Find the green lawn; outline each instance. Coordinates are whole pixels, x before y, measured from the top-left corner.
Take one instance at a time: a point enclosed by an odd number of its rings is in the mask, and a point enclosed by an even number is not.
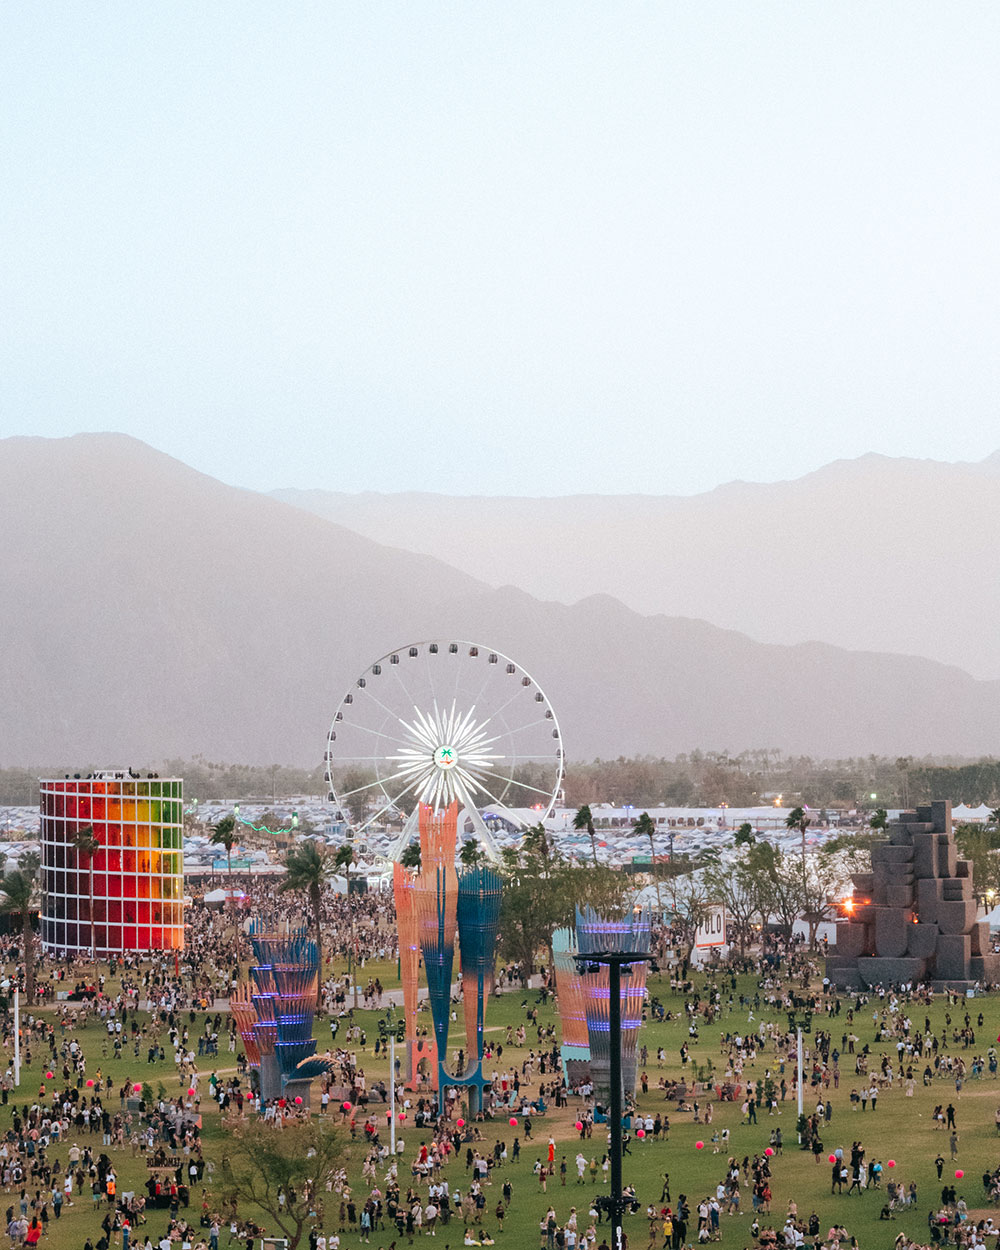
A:
[[[981,1173],[1000,1164],[1000,1144],[993,1118],[1000,1101],[1000,1083],[988,1078],[966,1082],[959,1097],[952,1083],[937,1079],[929,1090],[918,1080],[914,1098],[906,1099],[901,1084],[881,1095],[876,1113],[851,1113],[849,1099],[854,1067],[844,1056],[839,1090],[828,1091],[834,1115],[823,1136],[827,1152],[840,1145],[847,1153],[856,1138],[866,1146],[868,1161],[895,1159],[894,1179],[918,1182],[919,1204],[888,1225],[878,1222],[885,1191],[830,1197],[830,1167],[795,1149],[794,1090],[774,1118],[762,1112],[758,1125],[741,1125],[739,1104],[715,1103],[712,1128],[693,1124],[691,1114],[672,1114],[669,1142],[635,1141],[625,1161],[625,1180],[635,1185],[642,1204],[659,1198],[663,1171],[670,1171],[672,1198],[686,1192],[692,1206],[720,1180],[726,1157],[711,1153],[711,1129],[731,1129],[730,1151],[739,1157],[764,1150],[773,1127],[782,1127],[785,1155],[772,1161],[772,1220],[779,1228],[789,1199],[795,1198],[801,1215],[816,1209],[825,1230],[834,1221],[845,1223],[864,1249],[889,1246],[899,1230],[925,1240],[927,1210],[938,1205],[941,1187],[932,1161],[939,1149],[948,1159],[948,1135],[933,1129],[930,1111],[935,1103],[956,1103],[961,1140],[957,1165],[946,1163],[943,1177],[951,1180],[958,1165],[966,1175],[957,1185],[971,1209],[984,1206]],[[515,1192],[503,1234],[497,1235],[492,1217],[487,1223],[500,1245],[536,1247],[539,1221],[551,1200],[561,1222],[574,1204],[580,1212],[582,1229],[594,1188],[576,1185],[574,1160],[579,1146],[575,1107],[535,1121],[535,1143],[524,1143],[522,1126],[512,1128],[505,1119],[485,1127],[486,1140],[523,1138],[520,1162],[506,1166]],[[109,1106],[118,1110],[117,1086],[126,1079],[162,1083],[171,1095],[180,1089],[171,1060],[148,1066],[143,1048],[139,1060],[103,1058],[101,1027],[94,1022],[80,1034],[91,1077],[99,1067],[116,1082]],[[650,1049],[650,1093],[639,1099],[639,1110],[665,1110],[655,1087],[658,1077],[681,1075],[680,1046],[687,1037],[687,1023],[681,1018],[666,1023],[647,1022],[639,1037]],[[525,1022],[524,1002],[538,1008],[541,1025],[555,1021],[552,1004],[536,1005],[536,992],[509,992],[490,1001],[486,1027],[502,1042],[506,1025]],[[51,1245],[81,1248],[87,1234],[95,1236],[100,1216],[94,1216],[87,1193],[51,1227]],[[694,1063],[720,1065],[720,1032],[754,1028],[768,1013],[757,1010],[752,1025],[738,1008],[700,1031],[699,1041],[691,1047]],[[557,1162],[565,1155],[569,1172],[564,1193],[556,1175],[543,1195],[531,1169],[536,1157],[543,1157],[549,1132],[556,1138]],[[986,1019],[974,1049],[958,1051],[968,1062],[974,1052],[983,1054],[998,1031],[998,999],[992,996],[968,1003],[974,1023],[981,1009]],[[744,1212],[722,1218],[722,1245],[729,1248],[750,1245],[749,1187],[743,1187]],[[388,1057],[374,1058],[375,1014],[361,1011],[356,1018],[368,1032],[368,1049],[361,1060],[370,1085],[388,1073]],[[120,1192],[140,1188],[146,1175],[143,1161],[126,1152],[117,1156]],[[216,1111],[205,1099],[205,1157],[217,1159],[225,1141]],[[45,1072],[37,1057],[32,1068],[25,1070],[16,1103],[31,1101]],[[211,1070],[233,1069],[235,1058],[224,1048],[217,1060],[201,1060],[203,1093]],[[681,1013],[682,999],[670,995],[666,982],[651,976],[650,989],[674,1013]],[[859,1013],[852,1028],[862,1042],[873,1043],[871,1006]],[[941,1029],[946,1005],[941,1000],[928,1011],[917,1005],[911,1014],[917,1024],[929,1013],[935,1031]],[[633,1248],[647,1245],[647,1223],[642,1214],[627,1222]],[[419,1135],[404,1125],[407,1150],[400,1177],[404,1188]],[[443,1245],[461,1245],[462,1227],[454,1221],[437,1236]],[[361,1192],[359,1146],[348,1165],[356,1195]],[[743,1076],[760,1077],[774,1064],[770,1050]],[[154,1212],[147,1227],[155,1239],[168,1221],[165,1212]],[[465,1186],[464,1157],[450,1165],[453,1186]],[[836,1045],[850,1029],[843,1014],[830,1023]],[[329,1044],[328,1021],[318,1020],[316,1030],[321,1051]],[[603,1154],[599,1126],[583,1153]],[[450,1036],[454,1049],[464,1041],[461,1012]],[[490,1213],[497,1202],[502,1176],[498,1171],[487,1203]],[[373,1245],[388,1245],[397,1235],[389,1229],[375,1234]],[[195,1190],[190,1214],[196,1223],[203,1194]],[[523,1052],[513,1047],[518,1063],[536,1040],[531,1029]],[[872,1045],[873,1055],[896,1054],[892,1045]],[[327,1204],[326,1230],[336,1227],[335,1209]],[[667,1050],[663,1072],[656,1066],[656,1048]],[[745,977],[739,987],[752,995],[756,983]],[[827,1027],[826,1018],[816,1016],[815,1027]],[[200,1014],[191,1035],[201,1031]],[[382,984],[392,985],[387,968]],[[960,1021],[962,1006],[951,1014]]]

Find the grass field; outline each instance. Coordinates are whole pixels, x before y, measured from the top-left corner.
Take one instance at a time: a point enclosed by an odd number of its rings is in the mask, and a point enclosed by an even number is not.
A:
[[[651,975],[650,989],[678,1019],[644,1024],[639,1040],[650,1049],[649,1094],[638,1098],[639,1111],[670,1111],[669,1141],[635,1140],[625,1161],[625,1181],[635,1185],[641,1205],[659,1199],[663,1172],[670,1171],[672,1199],[685,1192],[692,1207],[722,1179],[726,1156],[712,1153],[711,1130],[731,1130],[730,1152],[739,1158],[765,1149],[772,1129],[781,1126],[785,1153],[772,1159],[772,1223],[780,1228],[789,1199],[795,1199],[801,1216],[817,1211],[824,1231],[834,1222],[843,1223],[864,1249],[890,1246],[899,1230],[925,1241],[928,1211],[939,1204],[941,1187],[933,1161],[939,1150],[945,1155],[944,1181],[953,1180],[956,1167],[966,1174],[956,1185],[971,1210],[985,1206],[981,1175],[1000,1164],[1000,1143],[993,1116],[1000,1104],[1000,1083],[993,1079],[967,1080],[958,1094],[952,1081],[937,1079],[926,1089],[918,1078],[914,1097],[907,1098],[900,1083],[880,1096],[876,1112],[850,1112],[853,1060],[844,1055],[839,1089],[826,1091],[834,1112],[825,1132],[823,1163],[796,1149],[794,1089],[773,1117],[762,1110],[757,1125],[742,1125],[739,1103],[714,1102],[712,1127],[693,1123],[691,1113],[673,1113],[655,1088],[659,1076],[681,1076],[680,1046],[688,1037],[681,998],[670,995],[668,983]],[[524,1142],[522,1127],[512,1128],[505,1119],[484,1126],[486,1141],[522,1139],[520,1161],[495,1172],[487,1208],[492,1213],[505,1175],[513,1182],[513,1197],[503,1233],[498,1235],[493,1218],[486,1222],[498,1245],[537,1246],[539,1222],[551,1201],[561,1223],[576,1205],[582,1230],[596,1187],[576,1184],[575,1156],[581,1144],[574,1126],[578,1109],[571,1107],[535,1120],[535,1142]],[[896,1167],[884,1177],[918,1184],[918,1204],[889,1223],[879,1221],[885,1191],[831,1196],[827,1152],[841,1146],[847,1154],[857,1138],[866,1148],[868,1161],[894,1159]],[[78,1036],[88,1059],[88,1075],[111,1075],[116,1091],[106,1103],[117,1111],[120,1082],[147,1081],[174,1096],[181,1088],[171,1060],[147,1065],[144,1053],[118,1061],[102,1056],[102,1029],[94,1022]],[[691,1046],[693,1065],[725,1064],[719,1043],[721,1033],[756,1028],[762,1018],[784,1018],[736,1007],[700,1030],[699,1040]],[[504,1041],[506,1026],[525,1022],[526,1006],[538,1007],[540,1025],[555,1022],[553,1004],[536,1004],[536,993],[510,992],[490,1002],[486,1026],[497,1040]],[[95,1238],[103,1209],[96,1215],[88,1192],[50,1226],[49,1245],[81,1248],[87,1235]],[[837,1046],[843,1033],[852,1031],[878,1055],[894,1052],[893,1044],[875,1045],[870,1005],[848,1026],[845,1013],[833,1020],[815,1016],[816,1028],[830,1027]],[[989,996],[968,1002],[974,1028],[979,1011],[986,1017],[975,1047],[961,1053],[968,1063],[974,1053],[984,1054],[998,1031],[1000,1000]],[[556,1165],[565,1155],[568,1171],[565,1190],[557,1173],[543,1195],[531,1168],[538,1157],[544,1158],[549,1134],[556,1139]],[[744,1186],[742,1213],[721,1218],[723,1247],[750,1246],[749,1187]],[[367,1052],[360,1058],[370,1085],[388,1075],[387,1057],[374,1058],[375,1013],[358,1012],[356,1019],[368,1032]],[[935,1129],[930,1112],[935,1104],[955,1102],[960,1139],[957,1163],[949,1161],[948,1134]],[[146,1176],[145,1164],[128,1150],[115,1156],[119,1191],[140,1190]],[[205,1158],[217,1161],[225,1140],[218,1113],[207,1098],[203,1101]],[[30,1102],[45,1079],[37,1061],[24,1071],[14,1103]],[[217,1059],[200,1061],[202,1091],[212,1070],[230,1072],[236,1059],[225,1049]],[[642,1214],[630,1217],[626,1226],[633,1249],[648,1244],[648,1223]],[[943,999],[928,1010],[919,1005],[911,1012],[915,1023],[929,1015],[935,1032],[942,1032],[946,1007]],[[405,1192],[409,1163],[421,1137],[404,1124],[406,1148],[399,1176]],[[463,1227],[455,1220],[435,1238],[444,1245],[460,1245]],[[758,1079],[775,1066],[770,1049],[743,1076]],[[363,1192],[360,1180],[360,1145],[347,1164],[356,1196]],[[167,1212],[151,1212],[146,1229],[156,1240],[167,1224]],[[598,1125],[582,1152],[601,1158],[604,1147]],[[450,1165],[452,1187],[465,1188],[464,1157]],[[195,1188],[188,1217],[196,1224],[204,1194]],[[328,1021],[316,1021],[320,1051],[329,1044]],[[397,1234],[390,1229],[373,1234],[373,1244],[388,1246]],[[737,993],[754,994],[757,982],[742,977]],[[513,1048],[513,1058],[520,1063],[536,1035],[530,1030],[525,1049]],[[328,1232],[336,1228],[335,1208],[328,1207],[324,1226]],[[661,1045],[667,1054],[661,1070],[654,1056]],[[452,1042],[461,1043],[461,1022],[453,1026]],[[959,1024],[965,1005],[950,1012]],[[203,1188],[212,1203],[212,1177]],[[815,1106],[807,1090],[806,1111]]]

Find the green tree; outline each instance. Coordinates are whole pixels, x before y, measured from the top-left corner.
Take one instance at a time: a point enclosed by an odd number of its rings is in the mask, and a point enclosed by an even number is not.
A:
[[[872,815],[869,820],[869,828],[878,831],[885,831],[888,824],[887,810],[884,808],[878,808]]]
[[[798,806],[792,810],[786,818],[785,823],[787,829],[801,832],[801,884],[803,898],[806,892],[806,831],[812,820],[807,816],[802,806]]]
[[[5,874],[0,887],[0,913],[8,914],[20,920],[24,953],[25,991],[28,1004],[33,1004],[35,989],[35,969],[36,963],[32,917],[36,907],[36,881],[33,872],[17,869]]]
[[[319,960],[320,982],[323,978],[322,918],[322,896],[336,873],[335,860],[312,839],[301,843],[289,850],[285,858],[286,876],[279,889],[283,892],[294,891],[305,893],[308,898],[312,913]]]
[[[86,859],[88,866],[89,885],[88,896],[88,913],[90,933],[91,959],[96,960],[96,947],[94,914],[93,863],[94,857],[101,845],[92,825],[88,824],[77,829],[72,840],[78,856]]]
[[[743,822],[739,827],[734,836],[734,843],[736,846],[749,845],[751,846],[757,841],[754,833],[752,824],[749,822]]]
[[[420,870],[421,865],[421,847],[419,842],[411,842],[404,850],[401,855],[399,862],[404,868]]]
[[[336,870],[344,874],[346,881],[346,897],[351,920],[351,931],[350,948],[348,958],[348,968],[352,975],[354,1008],[358,1008],[357,961],[354,904],[351,894],[350,883],[350,874],[356,858],[354,847],[348,843],[344,843],[336,851],[333,862]]]
[[[210,839],[211,843],[225,847],[227,859],[227,882],[228,904],[232,905],[232,850],[239,840],[237,832],[237,822],[234,815],[228,814],[220,819],[213,827]]]
[[[474,867],[482,862],[485,858],[485,853],[477,840],[473,838],[467,838],[463,843],[459,855],[459,862],[466,867]]]
[[[574,817],[573,825],[576,830],[586,829],[591,841],[593,862],[596,868],[598,862],[596,840],[596,834],[591,810],[589,805],[583,805],[577,811]]]
[[[633,832],[638,836],[647,837],[650,845],[651,869],[655,883],[658,915],[662,917],[663,911],[659,875],[657,871],[655,843],[656,825],[648,813],[644,811],[638,818],[633,826]]]
[[[336,1127],[325,1117],[318,1117],[305,1123],[285,1125],[279,1132],[269,1123],[259,1119],[238,1123],[226,1136],[220,1171],[220,1188],[226,1202],[239,1210],[253,1209],[266,1217],[269,1228],[277,1228],[288,1243],[288,1250],[297,1250],[314,1218],[317,1205],[325,1200],[348,1149]]]
[[[530,974],[540,950],[546,949],[550,968],[552,961],[552,935],[555,928],[573,925],[576,906],[591,906],[602,914],[612,914],[621,909],[630,887],[628,877],[609,868],[573,865],[559,856],[545,827],[538,825],[526,830],[519,849],[507,848],[502,852],[500,869],[505,879],[501,902],[500,945],[503,956],[520,965],[524,979]]]

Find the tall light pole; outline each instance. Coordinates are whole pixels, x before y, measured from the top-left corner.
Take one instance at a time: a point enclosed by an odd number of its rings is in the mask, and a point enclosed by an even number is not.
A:
[[[624,1250],[622,1228],[625,1204],[622,1193],[622,1118],[623,1114],[621,1004],[621,971],[636,963],[651,961],[651,952],[619,952],[604,951],[588,953],[579,957],[577,963],[583,970],[596,971],[596,966],[605,965],[609,966],[609,1042],[610,1076],[609,1132],[610,1144],[610,1217],[612,1225],[612,1250]]]

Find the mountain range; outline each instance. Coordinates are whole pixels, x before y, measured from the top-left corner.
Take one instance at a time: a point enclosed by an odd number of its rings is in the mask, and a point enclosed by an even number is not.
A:
[[[641,613],[692,616],[773,644],[817,640],[852,649],[898,652],[938,659],[984,678],[1000,678],[1000,468],[1000,451],[980,463],[950,464],[874,455],[833,463],[800,479],[769,484],[732,483],[696,496],[585,495],[545,499],[458,497],[430,494],[354,494],[295,489],[276,491],[273,495],[388,545],[438,556],[493,585],[513,584],[538,597],[572,603],[592,593],[609,594]]]
[[[174,756],[313,765],[320,757],[335,708],[356,677],[384,653],[421,639],[469,639],[511,655],[538,679],[558,713],[568,759],[766,745],[822,757],[877,753],[976,755],[994,750],[1000,731],[1000,685],[929,658],[837,647],[821,641],[765,642],[697,618],[694,593],[672,595],[642,517],[644,500],[608,499],[521,501],[512,540],[523,544],[532,525],[554,559],[548,589],[532,595],[526,577],[495,585],[518,564],[508,549],[502,501],[444,501],[421,553],[364,534],[378,510],[376,499],[336,522],[280,499],[227,486],[123,434],[87,434],[56,440],[20,437],[0,440],[0,567],[5,603],[0,653],[1,765],[55,764],[70,769],[159,761]],[[928,576],[931,552],[912,544],[899,548],[893,594],[857,578],[852,593],[877,613],[886,602],[947,632],[976,604],[956,562],[948,586]],[[675,604],[672,613],[642,612],[604,591],[568,604],[570,564],[595,585],[609,555],[594,539],[604,519],[653,554],[644,581]],[[837,599],[818,552],[807,580],[771,586],[772,609],[799,623],[798,638],[808,637],[814,598]],[[758,506],[743,526],[734,498],[754,499],[758,488],[726,487],[733,543],[748,551],[747,528],[761,524]],[[688,501],[645,501],[649,511],[685,513]],[[987,463],[976,471],[983,491],[993,490],[1000,469]],[[875,498],[870,532],[879,528],[885,503]],[[622,582],[640,554],[622,552]],[[800,513],[809,515],[813,496],[802,488]],[[928,487],[927,507],[943,513]]]

